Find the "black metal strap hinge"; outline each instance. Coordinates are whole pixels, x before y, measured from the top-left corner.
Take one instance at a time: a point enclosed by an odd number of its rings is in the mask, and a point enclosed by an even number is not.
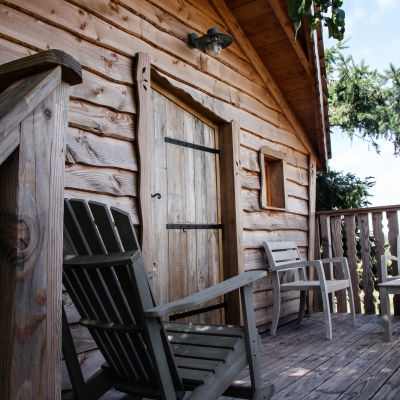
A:
[[[208,147],[195,144],[175,139],[169,137],[165,137],[165,142],[185,147],[212,153],[214,154],[218,154],[220,159],[221,157],[222,159],[222,153],[220,150]]]
[[[166,224],[166,228],[169,229],[217,229],[223,229],[223,224]]]

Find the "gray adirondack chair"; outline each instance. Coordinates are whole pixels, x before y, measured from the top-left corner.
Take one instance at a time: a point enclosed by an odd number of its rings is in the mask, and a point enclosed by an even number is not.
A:
[[[380,293],[381,315],[383,330],[383,335],[384,341],[388,342],[392,341],[391,317],[390,312],[389,294],[400,294],[400,275],[389,277],[387,275],[387,270],[386,261],[391,260],[399,262],[400,260],[400,234],[397,237],[397,256],[391,255],[381,255],[381,276],[382,282],[378,284]]]
[[[310,290],[318,290],[321,294],[325,316],[326,328],[326,335],[327,339],[332,339],[332,330],[328,294],[343,289],[347,289],[352,317],[354,326],[356,326],[356,321],[354,304],[350,274],[346,257],[340,257],[311,261],[302,261],[298,248],[294,242],[263,242],[269,264],[269,269],[272,274],[272,279],[274,295],[274,307],[272,324],[270,330],[270,335],[275,335],[280,313],[281,292],[285,291],[300,290],[300,303],[297,323],[300,324],[304,314],[306,299],[306,292]],[[326,280],[323,265],[325,263],[340,263],[345,279],[339,280]],[[280,284],[279,272],[289,270],[295,270],[296,268],[299,273],[299,280],[292,282]],[[318,277],[318,281],[307,281],[304,267],[311,266],[315,267]]]
[[[74,350],[68,342],[65,313],[63,344],[64,356],[71,354],[72,364],[68,367],[76,399],[97,399],[112,387],[131,396],[125,398],[182,399],[187,391],[191,392],[186,399],[216,400],[222,395],[247,399],[269,399],[275,390],[272,384],[262,385],[259,360],[259,337],[255,325],[252,295],[252,282],[266,275],[264,271],[247,272],[181,300],[167,304],[156,306],[129,214],[115,208],[108,209],[104,204],[79,200],[65,200],[64,221],[65,251],[63,266],[63,283],[81,316],[80,324],[88,328],[106,361],[100,370],[85,383],[81,374],[73,364],[77,362],[72,354]],[[241,296],[245,326],[200,325],[177,323],[163,323],[160,317],[166,314],[192,307],[239,288]],[[248,364],[252,387],[243,387],[231,384]]]

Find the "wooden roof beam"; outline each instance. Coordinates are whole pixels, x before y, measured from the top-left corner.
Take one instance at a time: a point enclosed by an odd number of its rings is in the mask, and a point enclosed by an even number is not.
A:
[[[284,9],[280,0],[268,0],[278,19],[290,41],[292,45],[304,68],[309,76],[310,76],[309,60],[301,44],[297,41],[296,45],[294,45],[294,35],[295,33],[292,19],[289,16],[287,10]]]
[[[228,28],[228,29],[233,36],[236,42],[239,47],[247,57],[249,61],[264,83],[267,91],[279,106],[285,116],[294,129],[295,133],[299,140],[308,151],[318,154],[315,149],[303,127],[297,119],[293,111],[287,102],[284,96],[275,82],[254,48],[224,1],[225,0],[208,0],[218,15]],[[319,158],[318,162],[319,166],[325,169],[326,159]]]

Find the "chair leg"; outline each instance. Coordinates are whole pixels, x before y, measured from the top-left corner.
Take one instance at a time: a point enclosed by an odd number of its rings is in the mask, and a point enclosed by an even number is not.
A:
[[[300,299],[299,312],[297,322],[298,325],[300,325],[302,321],[304,314],[305,307],[306,301],[306,291],[300,291]]]
[[[280,311],[280,292],[279,277],[278,272],[272,272],[273,295],[274,296],[273,317],[271,326],[270,331],[270,335],[275,335],[279,319]]]
[[[328,296],[328,294],[325,288],[321,288],[321,294],[323,305],[324,312],[325,316],[326,328],[327,338],[328,340],[332,339],[332,328],[331,324],[330,307]]]
[[[383,331],[383,338],[385,342],[389,342],[392,341],[391,319],[390,316],[390,307],[388,295],[386,289],[381,287],[380,290],[381,311],[381,315]]]
[[[353,326],[357,328],[357,324],[355,310],[354,301],[353,292],[351,284],[350,285],[347,289],[349,300],[350,307],[350,311],[352,316],[353,322]]]

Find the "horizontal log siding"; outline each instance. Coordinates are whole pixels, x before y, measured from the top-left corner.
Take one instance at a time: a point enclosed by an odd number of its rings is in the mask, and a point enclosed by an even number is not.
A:
[[[135,225],[140,225],[137,201],[137,182],[138,176],[135,143],[136,106],[133,83],[134,56],[139,52],[149,53],[152,64],[158,72],[176,86],[185,90],[194,99],[227,121],[238,120],[241,126],[242,197],[244,212],[245,269],[265,268],[262,240],[296,240],[304,256],[307,252],[308,180],[308,152],[297,138],[294,131],[238,46],[234,44],[217,57],[211,57],[186,45],[187,33],[203,34],[213,25],[226,32],[226,28],[205,0],[200,2],[186,1],[181,2],[136,0],[44,0],[40,2],[25,0],[0,1],[0,64],[51,48],[58,48],[70,54],[81,63],[83,70],[83,84],[71,88],[66,160],[65,196],[93,199],[117,206],[129,212]],[[287,174],[288,212],[261,210],[259,204],[260,177],[257,151],[264,146],[282,152],[288,164]],[[260,330],[266,330],[271,316],[271,286],[261,283],[255,285],[255,303],[257,320]],[[282,306],[284,320],[291,319],[298,301],[288,295]],[[90,359],[99,359],[98,354],[90,350]]]

